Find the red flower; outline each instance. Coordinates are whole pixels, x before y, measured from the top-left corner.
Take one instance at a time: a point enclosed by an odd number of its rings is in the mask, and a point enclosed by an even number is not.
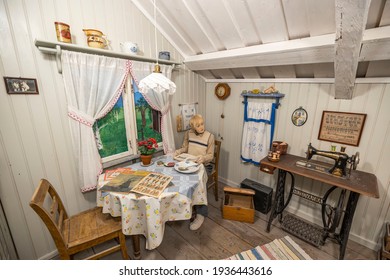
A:
[[[138,142],[138,144],[139,150],[142,155],[149,155],[154,153],[158,147],[158,144],[155,138],[149,138],[149,139],[141,141]]]

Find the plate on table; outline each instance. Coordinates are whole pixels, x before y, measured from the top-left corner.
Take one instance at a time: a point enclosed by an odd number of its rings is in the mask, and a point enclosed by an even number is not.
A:
[[[174,167],[175,170],[181,173],[190,174],[188,173],[193,173],[197,172],[200,168],[200,165],[193,162],[178,162],[180,163],[176,163]]]
[[[165,165],[163,166],[168,167],[174,167],[175,166],[175,162],[167,162],[163,164]]]

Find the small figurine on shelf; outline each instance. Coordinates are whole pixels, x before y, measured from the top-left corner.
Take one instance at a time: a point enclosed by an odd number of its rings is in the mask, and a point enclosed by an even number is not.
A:
[[[264,93],[268,94],[272,93],[276,93],[279,92],[273,85],[264,90]]]

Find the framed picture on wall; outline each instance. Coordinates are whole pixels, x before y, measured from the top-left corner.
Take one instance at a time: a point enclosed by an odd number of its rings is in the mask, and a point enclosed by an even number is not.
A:
[[[323,111],[320,127],[318,138],[320,140],[350,145],[354,146],[358,146],[359,144],[365,121],[366,117],[366,114],[354,113],[343,112],[327,111]]]
[[[8,94],[39,94],[37,83],[37,79],[26,78],[8,77],[4,77],[5,87],[6,85],[6,90]]]
[[[306,123],[308,116],[308,115],[306,111],[303,107],[299,107],[298,109],[294,110],[291,117],[292,123],[296,126],[302,126]]]

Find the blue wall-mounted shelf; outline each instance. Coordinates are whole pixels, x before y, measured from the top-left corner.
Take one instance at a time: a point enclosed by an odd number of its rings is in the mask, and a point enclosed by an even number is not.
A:
[[[275,98],[276,100],[277,107],[279,107],[280,103],[279,100],[285,96],[285,94],[279,93],[260,93],[254,94],[256,93],[252,93],[248,92],[250,93],[241,93],[241,97],[242,95],[244,98],[244,102],[247,102],[247,98]]]

